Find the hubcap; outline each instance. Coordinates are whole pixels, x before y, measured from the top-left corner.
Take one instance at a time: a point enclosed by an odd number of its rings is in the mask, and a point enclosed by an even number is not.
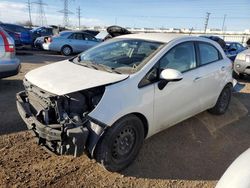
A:
[[[64,48],[63,50],[64,54],[69,55],[71,51],[72,50],[68,47],[64,47]]]
[[[128,155],[131,151],[135,143],[135,132],[132,128],[128,127],[124,129],[123,129],[118,135],[115,139],[113,145],[112,152],[112,156],[117,159],[123,158],[124,157]]]

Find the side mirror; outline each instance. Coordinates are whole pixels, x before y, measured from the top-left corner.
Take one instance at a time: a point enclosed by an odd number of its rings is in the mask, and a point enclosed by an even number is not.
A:
[[[161,90],[166,86],[168,82],[170,82],[179,81],[183,79],[183,74],[177,70],[173,69],[164,69],[160,74],[160,79],[161,79],[158,85],[158,88]]]
[[[178,81],[183,79],[183,77],[182,73],[177,70],[173,69],[164,69],[160,74],[160,79],[166,80],[169,81]]]

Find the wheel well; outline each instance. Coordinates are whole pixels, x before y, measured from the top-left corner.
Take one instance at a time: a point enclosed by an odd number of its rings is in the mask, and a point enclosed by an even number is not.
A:
[[[146,138],[148,133],[148,122],[146,118],[143,114],[139,113],[131,113],[134,115],[138,117],[142,122],[144,126],[144,138]]]
[[[71,48],[72,52],[73,50],[73,48],[69,45],[65,44],[67,45],[63,45],[61,48],[61,51],[64,47],[68,46],[67,47]]]

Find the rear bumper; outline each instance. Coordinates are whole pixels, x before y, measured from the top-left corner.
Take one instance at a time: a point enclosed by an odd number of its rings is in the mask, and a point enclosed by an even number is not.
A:
[[[16,75],[18,74],[21,68],[20,60],[18,59],[14,59],[10,60],[4,60],[0,62],[0,78],[4,78]]]
[[[21,117],[26,124],[28,129],[33,131],[38,138],[38,144],[44,146],[55,153],[60,154],[67,154],[77,156],[81,155],[84,151],[89,132],[89,131],[86,127],[78,126],[80,127],[65,128],[62,124],[50,125],[45,125],[38,121],[34,115],[31,112],[30,105],[26,94],[23,90],[22,92],[16,94],[16,98],[17,108],[19,113]]]

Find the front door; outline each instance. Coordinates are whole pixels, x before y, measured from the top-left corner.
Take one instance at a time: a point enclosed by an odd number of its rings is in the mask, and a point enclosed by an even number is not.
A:
[[[202,76],[197,66],[195,47],[193,42],[186,42],[177,45],[170,50],[163,56],[159,62],[160,70],[169,68],[174,69],[180,71],[183,75],[183,79],[179,81],[173,82],[169,82],[161,91],[159,88],[157,82],[155,88],[154,115],[154,123],[155,121],[154,131],[157,132],[162,130],[183,120],[200,112],[201,110],[201,98],[200,96],[201,92],[200,88],[202,87],[203,83],[198,79]]]

